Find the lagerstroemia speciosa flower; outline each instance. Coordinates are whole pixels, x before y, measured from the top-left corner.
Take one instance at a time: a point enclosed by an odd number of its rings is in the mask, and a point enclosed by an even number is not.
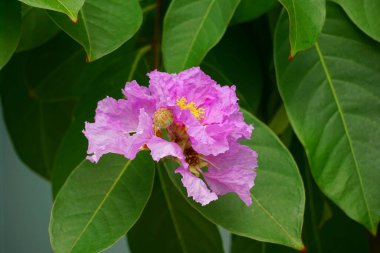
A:
[[[180,165],[174,172],[181,174],[183,184],[187,190],[188,196],[203,205],[217,199],[219,195],[234,192],[249,206],[252,202],[250,192],[256,175],[257,159],[256,153],[248,147],[240,144],[239,140],[250,137],[254,126],[245,123],[237,102],[235,87],[220,86],[199,68],[195,67],[176,74],[171,74],[155,71],[148,74],[150,79],[149,87],[140,86],[136,81],[128,82],[123,91],[126,98],[117,100],[107,97],[98,103],[94,123],[86,122],[84,133],[89,142],[88,151],[88,159],[93,162],[97,162],[103,154],[110,153],[122,154],[129,159],[133,159],[140,150],[149,149],[154,160],[158,161],[165,157],[171,157],[177,160]]]

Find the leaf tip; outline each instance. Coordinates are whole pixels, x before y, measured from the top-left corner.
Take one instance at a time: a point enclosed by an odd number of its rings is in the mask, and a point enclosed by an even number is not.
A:
[[[87,54],[86,57],[86,63],[90,63],[91,62],[90,55]]]
[[[77,16],[72,16],[70,15],[69,17],[71,21],[75,24],[77,24],[78,20]]]
[[[296,53],[291,47],[290,53],[288,57],[289,62],[291,62],[294,58],[296,54]]]
[[[305,246],[301,246],[303,247],[298,250],[303,253],[307,253],[307,248]]]

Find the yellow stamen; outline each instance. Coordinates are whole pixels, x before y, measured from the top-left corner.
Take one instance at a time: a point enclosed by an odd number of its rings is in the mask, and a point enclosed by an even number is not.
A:
[[[186,98],[185,97],[181,97],[181,98],[176,100],[177,105],[179,106],[181,110],[185,110],[188,109],[192,115],[196,117],[199,121],[200,120],[204,118],[205,109],[201,107],[196,106],[194,102],[192,101],[188,103]]]

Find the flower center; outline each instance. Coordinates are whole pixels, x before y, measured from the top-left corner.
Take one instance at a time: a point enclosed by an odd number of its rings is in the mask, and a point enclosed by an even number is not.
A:
[[[209,165],[203,160],[201,155],[196,152],[191,146],[184,148],[185,161],[189,164],[189,169],[192,174],[198,177],[200,177],[201,173],[200,175],[201,170],[203,167],[207,167]]]
[[[197,152],[191,147],[184,149],[185,160],[191,167],[195,167],[199,166],[200,162],[200,160]]]
[[[171,111],[165,108],[160,108],[153,114],[153,118],[154,126],[160,129],[169,127],[173,122],[173,115]]]
[[[181,98],[176,100],[177,105],[179,106],[181,110],[189,110],[191,114],[199,120],[203,119],[204,117],[205,109],[201,107],[199,107],[192,101],[188,102],[186,98],[185,97],[181,97]]]

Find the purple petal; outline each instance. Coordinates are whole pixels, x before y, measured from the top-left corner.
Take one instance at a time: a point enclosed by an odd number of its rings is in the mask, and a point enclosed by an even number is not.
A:
[[[213,80],[198,67],[194,67],[189,69],[188,69],[178,73],[177,78],[177,87],[176,85],[178,100],[182,97],[186,98],[188,102],[193,101],[196,105],[201,106],[208,101],[214,101],[218,99],[216,87],[217,87],[217,83]]]
[[[177,158],[183,163],[185,163],[185,158],[182,150],[179,145],[173,142],[169,142],[161,138],[154,136],[154,137],[150,139],[147,143],[148,148],[151,150],[151,154],[154,160],[157,161],[167,156],[172,156]]]
[[[180,167],[174,172],[182,174],[182,180],[181,180],[183,184],[187,190],[188,197],[192,197],[195,201],[199,203],[203,206],[206,205],[212,201],[218,199],[217,195],[213,192],[210,191],[205,183],[199,178],[195,176],[186,169],[182,167]]]
[[[176,75],[155,70],[147,74],[150,79],[149,84],[149,88],[153,96],[156,100],[157,108],[161,107],[174,106],[176,102]]]
[[[125,87],[122,91],[123,93],[126,97],[129,103],[137,110],[139,110],[139,108],[144,108],[147,113],[151,115],[152,114],[153,114],[156,108],[155,103],[155,99],[152,97],[148,88],[141,86],[135,81],[130,81],[132,82],[126,83]]]
[[[87,157],[90,161],[97,162],[103,154],[112,152],[113,153],[123,154],[123,149],[129,145],[130,137],[129,132],[135,130],[138,124],[138,116],[129,103],[125,99],[116,100],[107,96],[106,98],[98,102],[94,123],[85,122],[85,129],[82,133],[88,138],[89,144],[87,153],[92,155]]]
[[[145,143],[153,136],[152,121],[151,117],[146,113],[144,109],[136,110],[130,102],[123,99],[117,100],[107,97],[99,102],[96,110],[95,121],[94,123],[85,122],[85,130],[83,131],[89,142],[87,159],[93,162],[97,162],[101,156],[107,153],[112,153],[121,154],[130,159],[134,159],[136,154]]]
[[[230,192],[234,192],[245,202],[248,207],[252,202],[250,191],[254,184],[254,180],[256,176],[257,158],[257,154],[248,147],[235,143],[230,143],[230,150],[223,154],[216,156],[208,156],[204,158],[209,162],[209,167],[208,172],[204,173],[203,176],[210,187],[217,195],[223,195]]]
[[[126,147],[125,148],[123,152],[124,156],[131,160],[135,158],[137,153],[141,150],[142,146],[148,142],[154,136],[153,131],[153,124],[151,116],[148,115],[145,111],[145,109],[140,109],[139,119],[139,123],[135,132],[130,138],[130,144]]]

